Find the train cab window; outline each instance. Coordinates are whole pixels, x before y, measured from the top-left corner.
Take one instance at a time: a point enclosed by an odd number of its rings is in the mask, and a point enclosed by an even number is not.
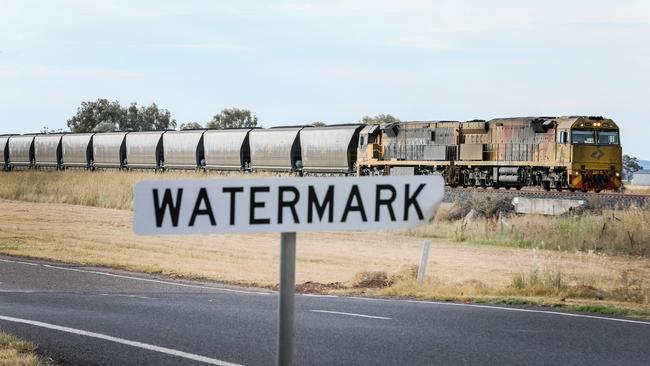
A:
[[[572,133],[572,143],[575,144],[595,144],[596,142],[595,131],[591,130],[592,131],[586,130],[573,130]]]
[[[601,145],[618,145],[619,143],[619,135],[618,131],[599,131],[598,134],[598,144]]]
[[[557,142],[561,144],[565,144],[568,143],[568,132],[566,131],[558,131],[557,136]]]

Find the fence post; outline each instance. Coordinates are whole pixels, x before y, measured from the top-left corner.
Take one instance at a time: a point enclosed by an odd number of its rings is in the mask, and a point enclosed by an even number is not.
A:
[[[427,264],[428,262],[429,252],[431,244],[431,240],[425,240],[424,243],[420,264],[418,270],[417,281],[420,285],[422,283],[426,274]]]

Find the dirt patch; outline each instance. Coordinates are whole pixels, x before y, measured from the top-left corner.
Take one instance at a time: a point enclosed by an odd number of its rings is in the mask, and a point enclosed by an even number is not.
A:
[[[388,274],[384,271],[365,271],[357,273],[352,281],[352,287],[357,288],[382,288],[387,287],[391,285]]]
[[[331,291],[347,289],[348,287],[343,284],[339,282],[326,283],[322,283],[316,282],[309,281],[295,285],[295,291],[299,293],[325,294],[333,292]]]

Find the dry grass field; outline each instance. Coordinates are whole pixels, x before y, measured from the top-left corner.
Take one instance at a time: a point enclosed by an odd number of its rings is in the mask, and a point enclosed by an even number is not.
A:
[[[625,187],[625,192],[631,194],[643,194],[650,195],[650,188],[649,186],[627,185]]]
[[[592,311],[611,312],[623,309],[628,313],[650,317],[650,229],[650,213],[647,209],[585,214],[580,216],[555,218],[510,216],[505,218],[479,217],[473,220],[447,220],[450,208],[447,204],[433,223],[410,231],[327,233],[305,233],[298,236],[297,280],[301,291],[358,293],[467,301],[520,302],[566,306]],[[140,179],[221,178],[226,176],[191,172],[158,174],[146,172],[31,172],[0,173],[0,214],[0,253],[86,265],[111,267],[161,275],[214,280],[235,284],[274,287],[278,281],[279,235],[262,234],[246,235],[137,237],[132,232],[131,198],[133,184]],[[416,284],[413,275],[425,237],[435,240],[430,253],[428,277],[423,285]]]
[[[37,366],[52,365],[54,364],[39,357],[36,353],[37,348],[33,343],[21,340],[10,334],[0,331],[0,366]]]
[[[53,203],[65,203],[106,208],[131,209],[133,188],[135,183],[144,179],[198,179],[205,178],[216,179],[232,177],[261,178],[269,175],[258,174],[252,175],[235,172],[228,174],[211,173],[188,171],[175,171],[162,174],[149,171],[122,171],[114,170],[93,172],[80,170],[72,171],[30,171],[18,171],[0,174],[0,198],[23,201]]]

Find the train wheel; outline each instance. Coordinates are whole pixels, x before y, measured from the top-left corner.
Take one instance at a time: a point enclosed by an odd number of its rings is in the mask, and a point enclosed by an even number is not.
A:
[[[599,189],[595,189],[595,191],[594,189],[595,193],[599,193],[603,190]]]
[[[523,186],[516,186],[516,190],[519,190],[517,191],[522,190]]]
[[[549,191],[551,190],[551,186],[550,181],[544,181],[542,184],[543,188],[545,191]]]

